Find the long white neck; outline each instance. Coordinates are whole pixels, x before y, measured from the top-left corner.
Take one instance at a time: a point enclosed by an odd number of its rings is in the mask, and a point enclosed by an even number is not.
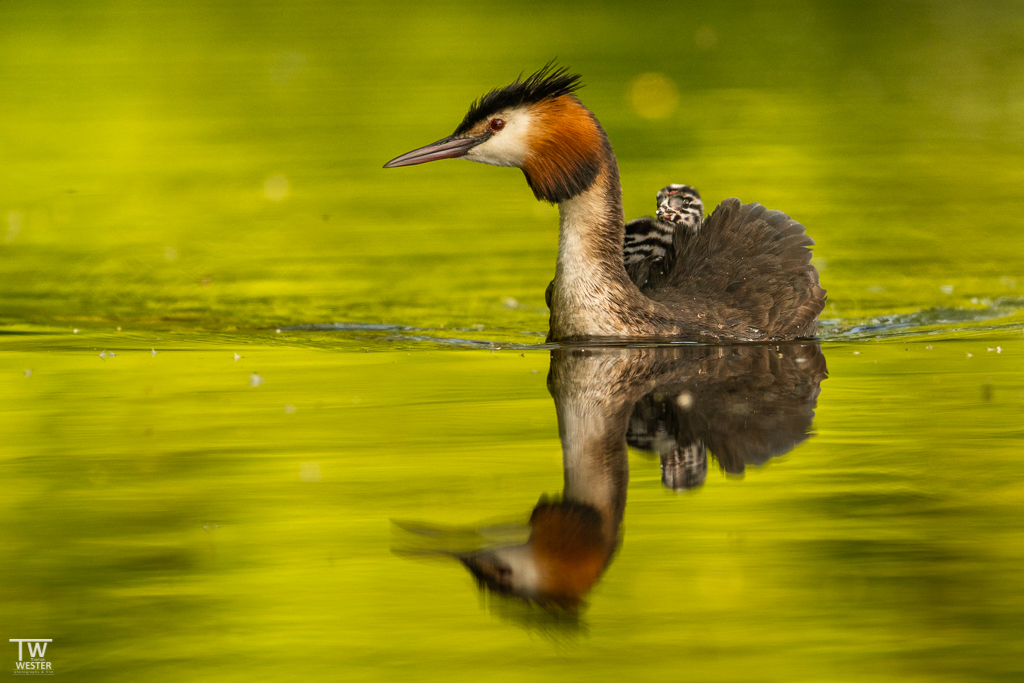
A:
[[[623,263],[624,217],[617,169],[612,156],[589,189],[559,204],[560,222],[559,247],[552,303],[551,334],[553,339],[590,336],[623,336],[630,333],[615,304],[640,297],[640,293],[628,278]]]

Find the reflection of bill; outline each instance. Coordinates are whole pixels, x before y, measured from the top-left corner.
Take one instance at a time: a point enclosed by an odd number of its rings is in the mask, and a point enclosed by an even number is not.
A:
[[[9,642],[18,642],[18,660],[15,664],[14,674],[53,675],[51,662],[45,661],[44,657],[48,645],[53,639],[9,639]],[[25,661],[23,647],[27,647],[29,660]]]
[[[556,609],[575,611],[608,565],[619,542],[628,481],[627,446],[660,455],[663,485],[676,491],[700,486],[706,478],[708,451],[727,473],[741,473],[747,465],[759,465],[792,449],[808,437],[821,382],[827,375],[824,355],[815,343],[766,346],[554,349],[547,384],[556,404],[564,468],[564,489],[560,500],[542,499],[531,514],[526,542],[498,542],[480,547],[478,543],[486,534],[406,524],[400,526],[435,547],[416,552],[456,557],[470,570],[482,588]],[[471,549],[465,541],[474,536],[478,540]]]

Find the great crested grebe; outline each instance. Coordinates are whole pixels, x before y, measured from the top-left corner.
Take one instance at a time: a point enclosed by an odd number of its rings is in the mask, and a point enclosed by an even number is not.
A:
[[[825,298],[808,247],[814,244],[801,225],[783,213],[733,199],[724,200],[706,220],[693,222],[704,210],[696,191],[697,210],[681,196],[672,205],[671,185],[663,190],[666,209],[657,221],[648,218],[625,225],[617,163],[604,129],[574,94],[581,86],[580,77],[549,64],[527,78],[490,92],[474,103],[452,135],[389,161],[385,169],[450,158],[463,158],[492,165],[520,167],[537,199],[559,204],[560,219],[559,247],[555,278],[551,286],[549,342],[609,338],[719,342],[783,340],[814,337]],[[666,253],[655,259],[656,246]]]

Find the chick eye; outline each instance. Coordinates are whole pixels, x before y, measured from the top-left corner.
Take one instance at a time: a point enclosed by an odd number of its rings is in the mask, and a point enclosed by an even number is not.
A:
[[[503,129],[505,125],[505,121],[500,118],[495,118],[489,121],[489,125],[490,129],[495,132],[499,131]]]

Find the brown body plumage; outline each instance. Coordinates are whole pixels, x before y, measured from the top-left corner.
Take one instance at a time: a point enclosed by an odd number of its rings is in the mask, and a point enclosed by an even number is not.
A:
[[[390,161],[385,167],[410,165],[443,158],[466,158],[480,162],[521,168],[536,197],[560,205],[559,253],[551,292],[549,341],[573,341],[601,338],[719,342],[782,340],[814,337],[826,297],[810,259],[812,241],[799,223],[780,212],[730,198],[721,203],[697,230],[677,229],[670,252],[655,277],[631,278],[622,259],[625,225],[617,163],[604,129],[573,93],[579,86],[579,77],[547,67],[524,80],[487,94],[473,106],[454,135]]]

